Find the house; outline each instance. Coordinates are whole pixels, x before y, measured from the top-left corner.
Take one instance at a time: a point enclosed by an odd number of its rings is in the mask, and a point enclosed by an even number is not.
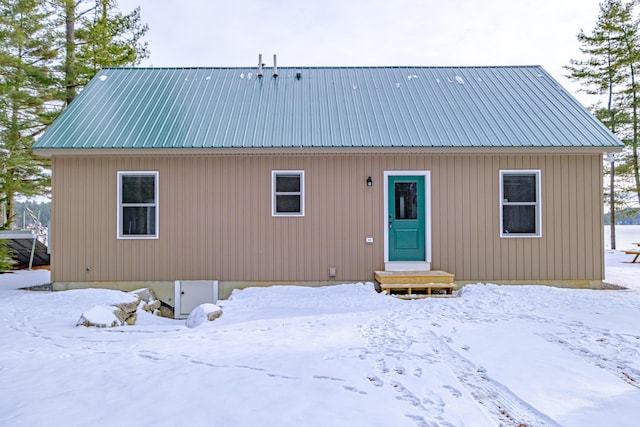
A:
[[[235,287],[266,284],[322,284],[372,280],[376,271],[401,269],[445,271],[454,274],[457,282],[530,283],[599,287],[604,276],[602,185],[603,153],[621,150],[622,144],[540,66],[507,67],[328,67],[234,68],[109,68],[101,70],[34,146],[35,154],[52,158],[53,202],[51,275],[57,290],[80,286],[155,287],[173,289],[174,280],[218,279],[222,297]]]

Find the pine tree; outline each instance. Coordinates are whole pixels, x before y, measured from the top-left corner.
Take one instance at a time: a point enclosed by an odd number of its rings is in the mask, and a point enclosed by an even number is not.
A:
[[[47,160],[32,156],[31,149],[34,140],[53,120],[65,104],[69,104],[84,85],[103,67],[136,65],[149,55],[147,43],[142,40],[148,28],[141,22],[140,7],[125,16],[120,12],[116,0],[0,0],[0,204],[7,212],[7,220],[2,219],[0,226],[9,227],[13,223],[15,195],[30,196],[46,194],[50,182]]]
[[[8,247],[7,240],[0,239],[0,273],[6,272],[11,269],[15,262],[13,258],[13,251]]]
[[[567,68],[570,72],[569,77],[579,82],[584,86],[586,92],[605,99],[606,105],[599,103],[592,107],[594,114],[615,134],[629,146],[632,153],[637,152],[638,129],[638,108],[639,104],[638,87],[636,83],[637,66],[640,52],[638,21],[633,18],[636,0],[625,3],[620,0],[607,0],[600,4],[600,11],[595,27],[589,36],[582,31],[578,35],[582,54],[586,56],[587,60],[572,60]],[[624,198],[619,195],[626,190],[619,188],[622,183],[627,182],[628,172],[620,179],[614,179],[614,173],[625,173],[624,165],[633,165],[633,155],[622,157],[623,166],[612,167],[614,162],[610,161],[610,187],[607,194],[610,208],[611,224],[611,248],[615,249],[615,213]],[[637,172],[637,155],[635,168]]]
[[[131,13],[124,15],[118,10],[118,6],[116,0],[92,0],[76,2],[72,0],[62,0],[62,5],[64,9],[66,42],[65,43],[65,64],[64,69],[66,88],[66,104],[70,103],[76,95],[78,89],[84,86],[102,67],[129,66],[138,65],[141,61],[149,56],[148,44],[142,40],[148,30],[148,26],[142,23],[140,8],[134,9]]]
[[[625,155],[621,163],[616,171],[624,177],[627,184],[623,191],[635,193],[640,206],[640,176],[638,160],[638,142],[640,129],[639,124],[640,92],[640,86],[638,82],[638,71],[640,67],[640,20],[633,18],[634,7],[637,5],[637,1],[630,1],[621,12],[621,19],[624,23],[620,41],[624,54],[624,63],[628,71],[628,77],[625,82],[624,93],[627,99],[630,121],[630,125],[627,133],[620,136],[626,144]]]
[[[71,103],[75,97],[77,92],[75,56],[76,47],[75,34],[76,12],[77,5],[75,0],[63,0],[62,6],[64,11],[64,31],[65,37],[64,50],[64,67],[63,71],[64,75],[64,90],[65,104],[67,105]]]
[[[580,50],[587,59],[583,60],[570,60],[570,66],[566,67],[570,72],[569,77],[584,85],[586,93],[606,98],[606,107],[599,104],[592,107],[596,114],[613,133],[620,132],[628,122],[628,117],[625,113],[627,106],[623,86],[629,78],[625,40],[633,36],[637,29],[629,25],[633,3],[624,6],[620,0],[608,0],[600,4],[600,13],[595,27],[590,36],[582,31],[578,34],[578,39],[582,46]]]
[[[6,228],[10,228],[14,214],[14,203],[16,195],[20,194],[28,197],[44,193],[49,186],[50,178],[46,170],[46,162],[33,156],[31,149],[34,139],[38,135],[49,125],[56,113],[55,103],[56,89],[59,86],[53,71],[57,53],[55,49],[55,29],[52,15],[44,0],[0,0],[0,203],[4,204],[8,213]]]

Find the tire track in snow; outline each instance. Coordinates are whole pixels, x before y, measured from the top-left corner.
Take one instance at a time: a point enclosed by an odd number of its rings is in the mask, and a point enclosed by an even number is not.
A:
[[[565,329],[569,332],[538,334],[550,342],[557,344],[599,368],[609,371],[634,387],[640,388],[640,370],[628,365],[628,360],[637,360],[640,355],[640,336],[622,333],[615,333],[605,330],[590,327],[579,321],[562,321],[532,314],[515,313],[503,313],[493,316],[493,320],[502,320],[521,319],[543,324],[552,324],[557,327]],[[467,318],[466,320],[482,324],[487,316],[475,314],[475,318]],[[444,318],[440,313],[435,318]],[[595,347],[600,350],[590,350]],[[617,357],[623,355],[624,359]],[[433,326],[439,326],[436,322]]]
[[[452,348],[445,342],[446,338],[440,337],[432,331],[415,326],[409,333],[406,327],[400,325],[407,322],[414,325],[429,324],[429,314],[425,312],[423,318],[408,317],[400,311],[372,320],[361,332],[368,345],[368,353],[377,356],[377,370],[381,377],[395,376],[393,380],[386,382],[393,388],[400,398],[416,409],[421,410],[422,417],[407,413],[407,417],[415,421],[418,426],[445,426],[454,424],[444,418],[444,408],[445,404],[440,396],[432,392],[422,391],[421,395],[428,394],[421,398],[402,379],[407,370],[401,366],[390,370],[386,363],[390,359],[400,362],[408,362],[415,366],[414,373],[418,372],[422,374],[421,366],[439,363],[447,367],[460,384],[469,391],[471,397],[481,405],[497,425],[506,426],[559,426],[555,421],[529,404],[503,385],[489,377],[485,369],[477,366]],[[371,374],[368,378],[374,386],[380,387],[385,383],[377,376]],[[455,397],[459,397],[463,394],[452,385],[442,386]],[[419,353],[411,351],[414,344],[418,344],[419,348],[432,350]]]
[[[548,341],[557,344],[601,369],[607,370],[632,386],[640,389],[640,371],[615,358],[611,358],[601,354],[597,353],[586,348],[584,334],[579,334],[574,330],[562,338],[554,333],[541,334]],[[597,342],[625,341],[620,337],[609,333],[607,337],[601,337],[594,339]],[[596,335],[595,330],[588,331],[592,336]],[[638,350],[628,350],[633,351],[637,354]]]
[[[454,350],[442,339],[432,332],[428,332],[424,335],[432,345],[434,353],[440,356],[440,361],[447,366],[460,383],[470,391],[472,397],[487,410],[489,414],[499,425],[544,427],[545,426],[560,426],[555,421],[520,398],[509,389],[489,376],[483,367],[479,367]]]

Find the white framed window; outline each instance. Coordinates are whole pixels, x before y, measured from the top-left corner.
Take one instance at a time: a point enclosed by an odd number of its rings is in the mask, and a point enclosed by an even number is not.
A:
[[[541,237],[542,233],[541,222],[541,170],[500,170],[500,218],[501,236],[506,238],[513,237]]]
[[[158,239],[158,171],[117,171],[117,195],[118,201],[117,224],[118,228],[117,237],[121,239]]]
[[[272,170],[272,216],[304,216],[304,171],[300,170]]]

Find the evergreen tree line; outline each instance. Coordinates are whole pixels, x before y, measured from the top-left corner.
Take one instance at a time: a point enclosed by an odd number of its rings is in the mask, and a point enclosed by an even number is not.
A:
[[[116,0],[0,0],[0,213],[0,228],[11,228],[16,218],[16,197],[20,195],[27,197],[47,194],[51,186],[48,160],[34,156],[31,151],[33,143],[88,82],[102,67],[123,66],[135,66],[149,56],[148,44],[142,39],[149,28],[142,21],[139,7],[126,15],[120,11]]]
[[[598,118],[617,136],[626,144],[622,153],[607,156],[604,172],[606,176],[605,201],[610,207],[609,218],[613,217],[616,224],[616,212],[622,216],[635,216],[640,205],[640,177],[638,157],[638,144],[640,137],[640,19],[637,9],[640,0],[605,0],[600,5],[600,10],[595,26],[589,35],[582,30],[578,35],[583,59],[571,60],[568,69],[569,77],[583,85],[585,92],[597,96],[598,102],[590,108],[594,115]],[[616,237],[613,231],[612,240]]]

